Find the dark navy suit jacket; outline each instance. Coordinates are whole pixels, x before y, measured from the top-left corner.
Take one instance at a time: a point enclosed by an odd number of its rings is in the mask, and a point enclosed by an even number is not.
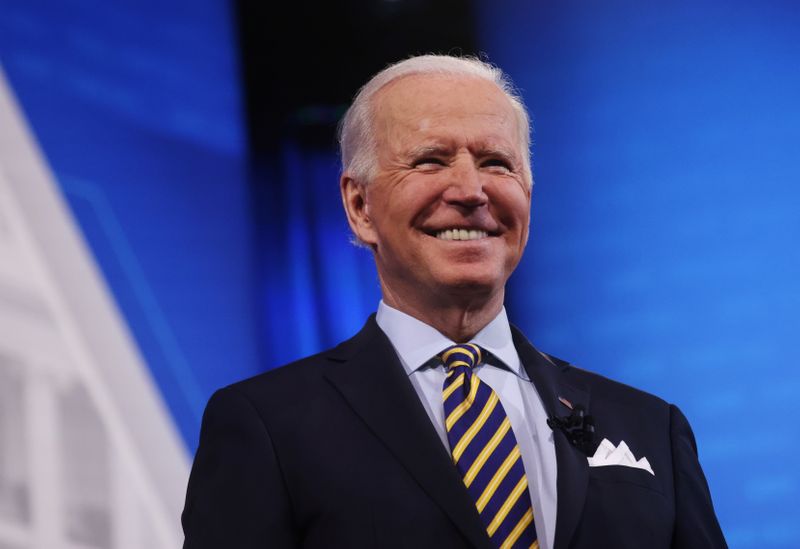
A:
[[[473,503],[385,334],[378,328],[373,316],[356,336],[333,349],[220,390],[212,396],[204,415],[199,447],[192,470],[182,519],[185,535],[184,549],[317,548],[491,548],[490,542]],[[726,548],[698,458],[691,428],[679,410],[661,399],[572,366],[539,352],[514,328],[516,349],[550,416],[563,416],[568,411],[558,397],[586,408],[596,424],[595,444],[605,437],[615,444],[624,439],[637,458],[647,457],[655,474],[625,466],[588,467],[586,448],[578,449],[561,430],[555,433],[557,464],[557,519],[554,549],[581,548]]]

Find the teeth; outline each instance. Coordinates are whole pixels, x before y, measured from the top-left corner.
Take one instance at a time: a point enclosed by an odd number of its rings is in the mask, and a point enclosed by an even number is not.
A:
[[[440,231],[436,234],[436,238],[444,240],[477,240],[488,237],[488,233],[486,231],[478,230],[456,229],[449,229]]]

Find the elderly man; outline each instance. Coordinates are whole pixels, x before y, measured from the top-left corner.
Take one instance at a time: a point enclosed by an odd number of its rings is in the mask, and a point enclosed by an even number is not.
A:
[[[725,547],[689,425],[678,409],[655,397],[579,369],[535,349],[507,320],[503,305],[505,283],[517,265],[528,241],[532,179],[529,160],[529,125],[526,111],[501,71],[476,59],[421,55],[379,72],[358,94],[341,127],[343,171],[340,184],[345,211],[355,238],[373,251],[383,296],[377,312],[357,335],[333,349],[216,392],[207,406],[183,516],[187,548],[381,547],[702,548]]]

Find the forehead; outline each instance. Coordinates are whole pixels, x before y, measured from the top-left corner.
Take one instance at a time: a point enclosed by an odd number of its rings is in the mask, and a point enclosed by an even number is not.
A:
[[[508,98],[495,83],[479,77],[430,74],[416,74],[400,78],[381,89],[373,98],[374,120],[380,142],[386,140],[391,144],[424,139],[455,139],[464,137],[468,139],[502,143],[518,146],[519,133],[515,113]]]

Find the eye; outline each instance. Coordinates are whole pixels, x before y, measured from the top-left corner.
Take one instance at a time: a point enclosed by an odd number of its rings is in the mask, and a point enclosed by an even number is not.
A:
[[[433,157],[427,156],[415,160],[412,165],[413,167],[426,169],[444,166],[446,165],[445,161],[437,157]]]
[[[504,173],[513,172],[513,167],[511,163],[507,160],[502,158],[490,158],[482,161],[481,167],[488,168],[492,169],[492,170]]]

